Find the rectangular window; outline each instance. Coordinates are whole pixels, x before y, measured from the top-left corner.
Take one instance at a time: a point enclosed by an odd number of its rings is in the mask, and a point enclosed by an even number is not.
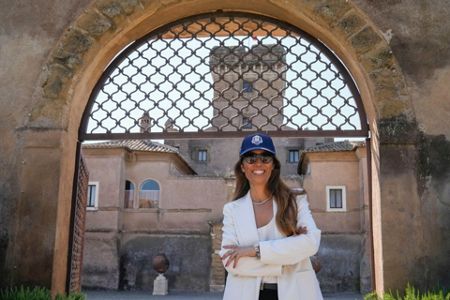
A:
[[[89,182],[88,186],[87,203],[87,209],[97,209],[98,205],[98,182]]]
[[[252,82],[245,80],[243,80],[243,89],[242,87],[243,92],[249,93],[253,91],[253,89]]]
[[[328,186],[326,187],[327,197],[327,211],[346,211],[346,191],[345,186]]]
[[[198,161],[202,162],[206,162],[207,160],[207,150],[205,149],[202,149],[198,150],[198,158],[197,156]]]
[[[249,118],[247,117],[243,117],[242,120],[242,128],[245,129],[250,129],[252,128],[252,124]]]
[[[288,162],[291,163],[298,163],[299,159],[299,150],[297,149],[293,150],[289,150],[288,157]]]
[[[342,205],[342,190],[340,189],[331,189],[329,190],[330,196],[330,208],[340,208],[340,210],[343,206]]]

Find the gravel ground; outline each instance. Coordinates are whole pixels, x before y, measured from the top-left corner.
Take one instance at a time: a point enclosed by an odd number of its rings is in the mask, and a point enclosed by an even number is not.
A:
[[[90,290],[86,291],[82,291],[87,295],[87,300],[147,300],[151,299],[156,300],[156,299],[173,300],[218,300],[222,299],[222,293],[192,293],[172,292],[166,296],[155,296],[151,295],[151,292],[141,291],[107,291]],[[363,298],[360,294],[350,293],[342,293],[340,294],[334,294],[324,295],[324,298],[328,300],[362,300]]]

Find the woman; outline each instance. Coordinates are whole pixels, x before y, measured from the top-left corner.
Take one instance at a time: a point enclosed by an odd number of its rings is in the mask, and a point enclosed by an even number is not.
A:
[[[280,177],[280,164],[275,155],[275,149],[272,139],[265,134],[257,133],[245,137],[241,146],[239,161],[235,164],[236,186],[234,200],[224,206],[224,215],[221,257],[228,274],[223,300],[250,300],[265,299],[296,300],[300,299],[311,300],[322,299],[320,288],[309,258],[317,252],[320,242],[320,233],[313,220],[305,194],[295,197]]]

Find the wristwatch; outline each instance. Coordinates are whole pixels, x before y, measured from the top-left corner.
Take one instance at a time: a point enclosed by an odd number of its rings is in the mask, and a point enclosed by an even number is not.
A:
[[[254,248],[256,253],[256,257],[259,258],[260,258],[260,248],[259,244],[255,245]]]

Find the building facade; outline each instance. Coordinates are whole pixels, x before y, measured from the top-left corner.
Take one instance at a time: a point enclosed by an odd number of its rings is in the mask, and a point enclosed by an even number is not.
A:
[[[220,248],[222,208],[225,203],[231,200],[234,187],[234,176],[197,174],[186,162],[176,148],[150,141],[127,140],[127,141],[84,144],[83,152],[89,172],[89,193],[84,255],[83,284],[86,288],[135,289],[152,290],[157,273],[153,269],[151,263],[153,256],[164,252],[171,262],[167,274],[170,290],[193,291],[223,290],[225,274],[218,252]],[[322,266],[319,277],[323,290],[329,292],[369,291],[371,285],[370,262],[370,243],[367,238],[367,181],[364,145],[341,142],[323,144],[303,150],[300,155],[301,161],[296,164],[303,175],[290,174],[283,177],[290,187],[297,190],[304,187],[308,194],[311,209],[322,234],[322,242],[317,258]],[[227,150],[236,153],[239,149]]]

